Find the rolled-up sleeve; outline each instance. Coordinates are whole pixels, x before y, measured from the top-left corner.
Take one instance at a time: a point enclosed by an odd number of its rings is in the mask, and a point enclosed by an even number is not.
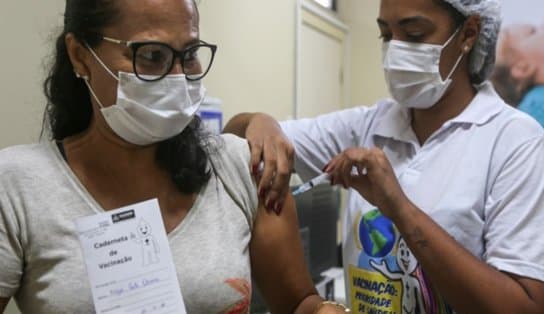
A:
[[[501,165],[497,175],[491,186],[489,196],[486,203],[484,236],[485,246],[484,258],[487,263],[499,270],[525,277],[544,281],[544,236],[542,232],[544,225],[544,140],[541,136],[530,139],[518,147],[513,149]]]

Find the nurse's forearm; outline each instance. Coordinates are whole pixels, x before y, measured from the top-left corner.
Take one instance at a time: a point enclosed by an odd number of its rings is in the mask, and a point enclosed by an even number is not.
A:
[[[229,133],[234,134],[240,137],[245,138],[246,130],[251,120],[255,114],[253,113],[242,113],[237,115],[230,119],[223,129],[223,133]]]
[[[479,260],[457,242],[443,229],[421,210],[411,203],[407,203],[402,209],[398,211],[395,217],[391,217],[413,253],[432,282],[457,313],[542,313],[542,308],[532,299],[530,294],[522,284],[506,274],[500,272],[483,262]]]

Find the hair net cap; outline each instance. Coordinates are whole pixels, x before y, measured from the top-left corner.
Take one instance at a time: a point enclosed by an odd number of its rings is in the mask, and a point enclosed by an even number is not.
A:
[[[474,15],[479,15],[481,19],[481,32],[478,40],[473,48],[470,57],[470,73],[476,76],[483,81],[489,77],[493,69],[495,62],[496,47],[502,19],[501,14],[501,5],[499,0],[443,0],[451,5],[466,17]]]

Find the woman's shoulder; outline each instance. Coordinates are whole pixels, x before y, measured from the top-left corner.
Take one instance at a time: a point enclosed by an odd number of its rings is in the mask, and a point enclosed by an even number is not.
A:
[[[250,158],[250,154],[249,145],[246,139],[241,138],[233,134],[221,134],[216,141],[219,148],[223,148],[224,152],[223,156],[236,159],[238,161],[243,161],[249,163]]]
[[[505,140],[511,140],[515,142],[524,141],[544,136],[544,130],[540,124],[532,117],[526,113],[519,110],[508,105],[504,105],[503,109],[497,118],[497,129],[500,130],[501,137]]]
[[[0,173],[4,174],[7,172],[24,172],[28,171],[32,168],[40,167],[51,162],[51,152],[50,143],[35,143],[37,144],[18,145],[5,148],[0,151]]]
[[[53,179],[53,160],[50,146],[45,143],[40,144],[22,145],[10,147],[0,150],[0,198],[3,198],[6,194],[10,194],[14,197],[21,197],[27,191],[31,191],[39,187],[44,182],[51,182]]]
[[[527,114],[507,104],[497,96],[495,103],[498,113],[487,122],[481,126],[482,130],[482,143],[489,143],[493,148],[493,154],[492,163],[497,163],[498,169],[502,169],[504,163],[517,158],[526,158],[533,159],[534,153],[538,152],[544,138],[544,129],[537,121]],[[528,161],[524,166],[530,167],[532,166]]]
[[[226,167],[229,169],[244,169],[249,167],[250,157],[250,151],[248,141],[233,134],[222,134],[217,136],[212,137],[209,142],[210,150],[209,148],[211,162],[219,166]]]
[[[223,134],[212,139],[211,144],[210,162],[214,172],[221,181],[226,191],[243,210],[248,217],[248,222],[252,225],[258,205],[256,182],[250,172],[250,153],[248,141],[231,134]]]
[[[476,112],[482,117],[478,120],[478,125],[487,131],[488,136],[495,137],[502,142],[509,142],[510,146],[544,135],[544,131],[540,125],[531,117],[527,114],[507,104],[496,92],[490,82],[486,82],[479,87],[479,92],[477,98],[478,106],[475,107]]]
[[[237,181],[243,181],[246,185],[254,183],[250,171],[250,151],[248,141],[232,134],[223,134],[216,137],[211,141],[210,158],[213,167],[217,174],[223,177],[229,181],[228,183],[234,183]]]

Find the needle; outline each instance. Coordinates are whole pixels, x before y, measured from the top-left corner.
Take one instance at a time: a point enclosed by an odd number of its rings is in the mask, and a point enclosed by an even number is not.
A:
[[[294,191],[292,193],[293,197],[298,195],[306,192],[318,185],[324,184],[330,182],[330,174],[326,173],[324,173],[320,175],[301,185]]]

